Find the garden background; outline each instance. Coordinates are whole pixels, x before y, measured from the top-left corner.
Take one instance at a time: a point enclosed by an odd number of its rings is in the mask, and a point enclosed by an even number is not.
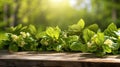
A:
[[[119,29],[120,25],[120,1],[118,0],[0,0],[0,40],[5,38],[5,33],[9,27],[16,26],[19,24],[27,25],[32,24],[36,26],[39,32],[40,32],[46,29],[47,27],[52,26],[58,26],[61,28],[59,29],[65,30],[67,29],[69,25],[74,24],[80,20],[81,18],[85,20],[86,26],[88,26],[95,23],[99,25],[99,26],[103,31],[110,23],[114,22],[117,26]]]
[[[112,22],[114,22],[119,28],[120,26],[120,1],[118,0],[0,0],[0,32],[5,31],[7,27],[19,25],[18,24],[28,25],[29,24],[33,24],[40,29],[40,31],[45,29],[48,26],[54,26],[58,25],[60,28],[65,29],[66,29],[68,25],[76,23],[80,18],[84,19],[87,25],[86,26],[91,24],[96,23],[100,26],[100,28],[104,29]]]

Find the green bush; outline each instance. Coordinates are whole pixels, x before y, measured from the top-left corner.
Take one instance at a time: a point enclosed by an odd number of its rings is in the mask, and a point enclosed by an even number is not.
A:
[[[85,27],[85,23],[82,19],[76,24],[75,24],[68,26],[68,30],[66,30],[62,31],[58,26],[54,27],[47,27],[47,29],[46,30],[42,32],[38,32],[34,25],[24,26],[21,25],[21,24],[15,27],[12,27],[7,30],[10,32],[8,32],[5,40],[2,40],[1,44],[4,49],[6,49],[10,51],[59,51],[69,51],[86,52],[95,53],[97,56],[102,57],[106,55],[107,54],[118,54],[120,53],[119,49],[120,51],[120,29],[116,27],[117,26],[113,23],[112,23],[102,32],[98,25],[96,24],[91,25],[87,27]]]

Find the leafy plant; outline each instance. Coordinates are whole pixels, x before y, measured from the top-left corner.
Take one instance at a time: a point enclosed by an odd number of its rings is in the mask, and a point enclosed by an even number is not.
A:
[[[98,29],[99,31],[99,26],[97,24],[93,24],[87,27],[87,28],[92,31],[97,33]]]
[[[117,31],[117,28],[115,24],[113,23],[112,23],[107,27],[108,28],[104,30],[106,31],[104,31],[105,35],[110,36],[115,36],[115,33],[113,32]]]
[[[86,43],[91,39],[91,36],[92,38],[95,34],[96,33],[88,29],[85,29],[83,32],[83,37]]]
[[[23,26],[22,24],[18,25],[19,26],[9,28],[8,30],[7,37],[6,39],[1,41],[0,43],[1,45],[4,49],[8,49],[10,51],[58,51],[56,52],[63,51],[69,51],[86,52],[95,53],[97,56],[102,57],[106,55],[107,54],[119,54],[120,52],[120,29],[118,29],[114,23],[112,23],[103,31],[105,32],[101,32],[99,26],[97,24],[93,24],[89,26],[85,27],[85,23],[81,18],[78,23],[69,26],[68,30],[62,31],[58,26],[54,27],[46,27],[48,28],[44,31],[38,33],[37,30],[34,25]]]
[[[82,31],[85,26],[85,23],[83,19],[80,19],[78,23],[76,24],[72,24],[74,25],[69,26],[69,31],[75,32],[79,32]]]
[[[54,38],[57,39],[58,39],[61,31],[59,27],[57,25],[55,28],[49,27],[47,28],[46,33],[46,34],[54,39]]]
[[[19,25],[15,27],[12,27],[9,29],[9,33],[7,33],[7,39],[2,41],[2,44],[4,44],[4,46],[2,46],[10,51],[15,51],[24,50],[22,51],[27,50],[37,50],[37,44],[38,46],[36,38],[32,35],[34,33],[35,35],[35,27],[31,25],[27,26],[22,26],[22,24]],[[30,28],[32,30],[27,30]]]

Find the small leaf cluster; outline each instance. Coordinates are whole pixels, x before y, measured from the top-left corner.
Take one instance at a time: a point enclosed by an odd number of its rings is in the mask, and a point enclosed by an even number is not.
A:
[[[22,26],[22,24],[17,25],[19,26],[9,28],[8,31],[8,33],[6,33],[7,39],[3,40],[2,41],[1,45],[3,46],[3,49],[7,49],[12,52],[15,51],[28,51],[37,50],[38,43],[37,42],[36,37],[35,39],[36,27],[35,29],[34,25],[24,26]]]
[[[12,27],[8,29],[9,32],[7,34],[7,39],[2,41],[1,46],[2,44],[4,49],[8,49],[10,51],[56,51],[60,52],[61,51],[78,52],[82,52],[95,53],[97,56],[102,57],[108,54],[119,54],[120,52],[120,29],[116,27],[117,26],[113,23],[112,23],[103,31],[101,31],[101,30],[97,24],[93,24],[88,26],[85,26],[85,24],[84,20],[80,19],[78,22],[78,23],[68,26],[68,29],[66,30],[61,30],[58,26],[54,27],[47,27],[45,31],[39,32],[38,31],[34,25],[24,26],[21,25],[21,24],[15,27]]]

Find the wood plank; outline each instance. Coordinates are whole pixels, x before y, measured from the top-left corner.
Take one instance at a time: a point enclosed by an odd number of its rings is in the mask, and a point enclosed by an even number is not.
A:
[[[11,53],[6,52],[2,51],[4,52],[0,52],[0,67],[119,67],[120,65],[120,60],[119,55],[116,55],[108,56],[104,58],[97,58],[94,54],[86,53],[75,53],[63,52],[59,53],[55,52],[16,52],[11,54]]]
[[[25,60],[35,60],[50,61],[61,61],[74,62],[72,61],[77,62],[92,62],[95,63],[93,62],[98,63],[120,63],[120,56],[119,55],[115,55],[107,56],[104,58],[97,58],[94,54],[86,53],[73,53],[65,52],[67,53],[61,52],[62,53],[52,52],[16,52],[12,54],[8,53],[0,53],[0,59],[10,59]]]

